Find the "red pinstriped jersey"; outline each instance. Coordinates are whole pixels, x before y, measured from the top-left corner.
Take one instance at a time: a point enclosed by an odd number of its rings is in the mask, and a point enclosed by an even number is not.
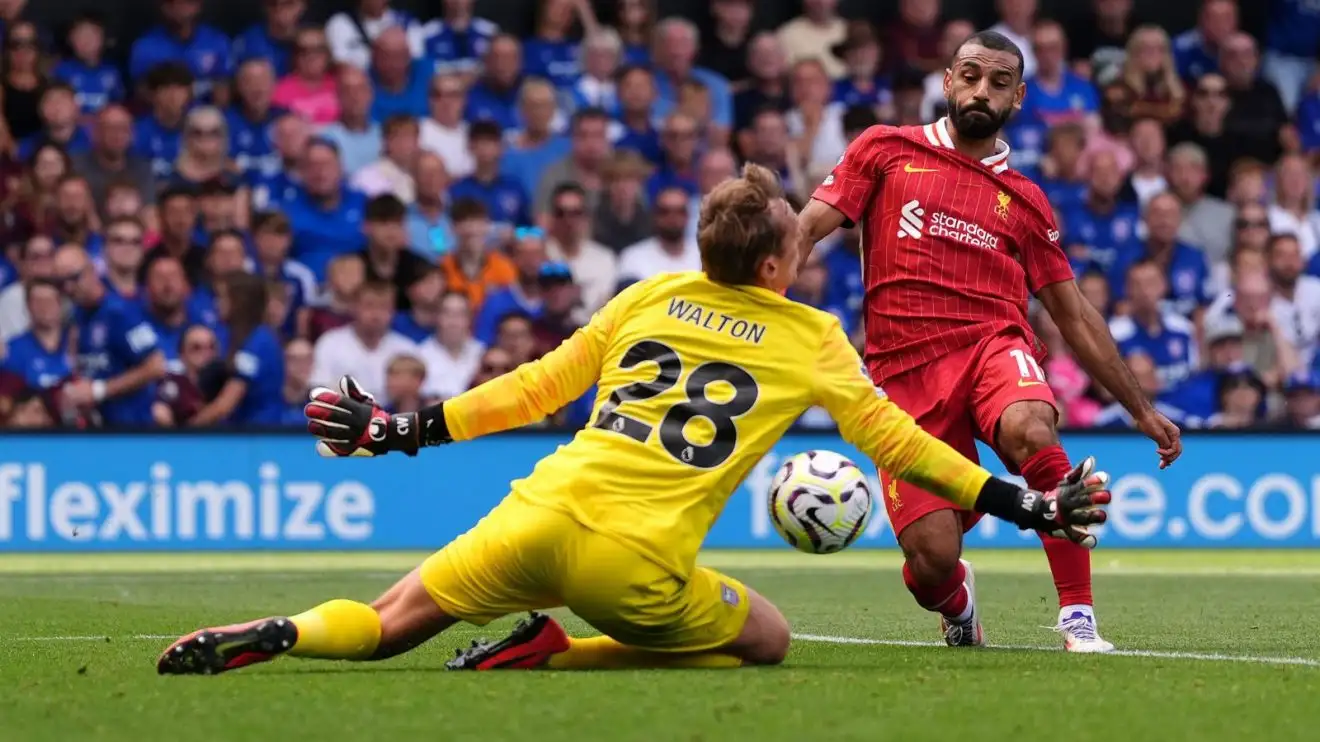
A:
[[[1049,284],[1074,278],[1047,199],[1037,185],[1008,167],[1009,147],[1000,140],[995,154],[979,162],[956,151],[942,119],[934,124],[912,127],[873,126],[855,140],[812,197],[838,209],[847,219],[861,224],[865,295],[863,314],[866,341],[864,355],[870,374],[880,382],[1004,330],[1020,332],[1029,342],[1034,341],[1027,317],[1029,294]]]

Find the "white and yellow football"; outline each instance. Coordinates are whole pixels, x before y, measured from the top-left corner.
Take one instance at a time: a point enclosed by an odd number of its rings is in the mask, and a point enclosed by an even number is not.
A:
[[[795,455],[784,462],[772,481],[768,502],[770,518],[776,530],[791,546],[806,553],[825,554],[837,552],[852,544],[865,529],[872,515],[874,499],[865,475],[851,460],[833,451],[812,450]]]

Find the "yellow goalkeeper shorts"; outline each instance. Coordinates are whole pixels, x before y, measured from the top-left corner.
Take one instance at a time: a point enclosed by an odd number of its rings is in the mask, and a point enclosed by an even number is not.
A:
[[[512,494],[467,532],[426,560],[419,569],[422,582],[439,607],[451,616],[480,626],[511,613],[565,606],[596,629],[626,645],[659,651],[692,652],[722,647],[738,637],[748,617],[749,603],[746,589],[739,581],[701,566],[685,581],[616,541],[588,529],[565,513],[527,503]]]

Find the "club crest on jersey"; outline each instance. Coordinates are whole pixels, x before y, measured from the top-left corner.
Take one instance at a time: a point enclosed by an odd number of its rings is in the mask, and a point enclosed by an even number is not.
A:
[[[1011,196],[1005,192],[1001,191],[997,193],[997,204],[995,208],[995,213],[1000,219],[1007,220],[1009,215],[1011,200]]]

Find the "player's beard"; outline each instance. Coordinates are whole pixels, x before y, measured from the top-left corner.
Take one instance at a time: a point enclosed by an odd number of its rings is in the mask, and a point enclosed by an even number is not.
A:
[[[959,136],[969,140],[984,140],[993,137],[1005,126],[1012,114],[1011,108],[997,114],[987,104],[971,103],[960,108],[952,98],[947,98],[946,102],[951,121]]]

